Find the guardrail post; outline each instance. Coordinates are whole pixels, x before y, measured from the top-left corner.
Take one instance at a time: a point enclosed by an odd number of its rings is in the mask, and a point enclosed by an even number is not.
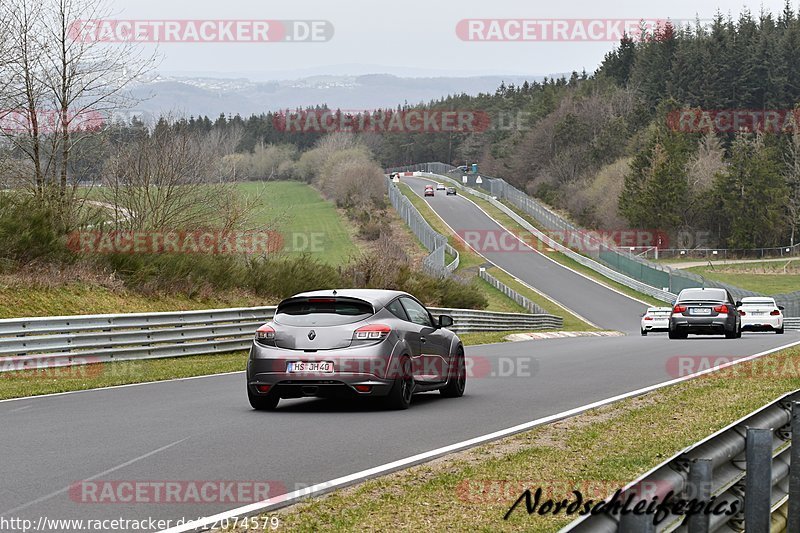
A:
[[[708,501],[711,495],[712,463],[711,459],[697,459],[691,464],[689,472],[688,481],[689,499],[696,499],[699,501]],[[688,521],[688,533],[708,533],[710,525],[710,515],[705,513],[697,513],[689,516]]]
[[[747,428],[746,443],[746,465],[747,469],[745,481],[745,525],[747,533],[769,533],[771,519],[770,515],[772,475],[772,429]]]
[[[790,459],[789,482],[788,513],[787,520],[787,531],[800,531],[800,402],[792,401],[791,424],[791,440]]]
[[[655,525],[653,519],[653,515],[649,514],[638,514],[630,513],[628,514],[623,514],[620,520],[619,527],[619,533],[655,533]]]

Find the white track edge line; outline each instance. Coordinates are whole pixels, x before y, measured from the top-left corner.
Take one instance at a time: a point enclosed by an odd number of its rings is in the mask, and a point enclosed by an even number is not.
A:
[[[534,427],[579,414],[588,410],[606,405],[686,381],[789,348],[800,345],[800,340],[791,343],[738,359],[734,361],[679,378],[635,390],[521,424],[425,452],[331,480],[289,493],[241,507],[202,519],[164,530],[160,533],[182,533],[199,530],[224,520],[282,507],[287,506],[309,496],[318,495],[362,481],[434,459],[440,456],[459,451],[528,430]]]

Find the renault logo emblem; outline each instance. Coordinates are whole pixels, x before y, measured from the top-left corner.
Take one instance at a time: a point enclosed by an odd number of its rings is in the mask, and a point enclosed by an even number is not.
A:
[[[314,330],[311,330],[308,335],[309,340],[313,341],[316,337],[316,334]]]

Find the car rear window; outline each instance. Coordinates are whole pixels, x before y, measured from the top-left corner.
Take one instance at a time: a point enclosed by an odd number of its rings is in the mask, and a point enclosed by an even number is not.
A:
[[[679,301],[726,301],[727,299],[726,292],[721,289],[707,289],[703,290],[699,289],[689,289],[684,291],[680,294]]]
[[[773,306],[775,305],[775,302],[771,300],[751,300],[747,301],[743,301],[743,305],[755,305],[762,306],[766,305]]]
[[[291,300],[282,303],[278,306],[274,320],[276,323],[294,326],[333,326],[354,323],[370,317],[374,312],[373,307],[368,303],[360,300],[324,298],[311,298],[309,299]]]

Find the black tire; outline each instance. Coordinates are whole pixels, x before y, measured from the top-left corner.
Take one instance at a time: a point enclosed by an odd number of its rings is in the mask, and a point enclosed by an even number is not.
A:
[[[728,339],[733,339],[740,338],[741,336],[741,330],[735,325],[733,331],[726,331],[725,334],[725,338]]]
[[[786,327],[782,325],[780,329],[775,330],[775,333],[778,334],[784,334],[785,328]]]
[[[455,398],[463,396],[465,389],[467,377],[466,367],[463,348],[459,347],[458,351],[455,357],[455,364],[451,366],[447,383],[444,387],[440,389],[440,394],[445,397],[450,398]]]
[[[646,330],[642,329],[641,331],[641,335],[643,336],[647,336],[647,332],[648,333]]]
[[[248,385],[248,398],[250,404],[254,410],[263,411],[271,411],[275,410],[280,400],[280,397],[274,394],[270,394],[263,396],[254,394]]]
[[[414,389],[414,381],[411,369],[411,363],[409,357],[403,356],[400,361],[401,375],[394,379],[394,383],[385,401],[387,408],[394,410],[404,410],[410,407]]]

